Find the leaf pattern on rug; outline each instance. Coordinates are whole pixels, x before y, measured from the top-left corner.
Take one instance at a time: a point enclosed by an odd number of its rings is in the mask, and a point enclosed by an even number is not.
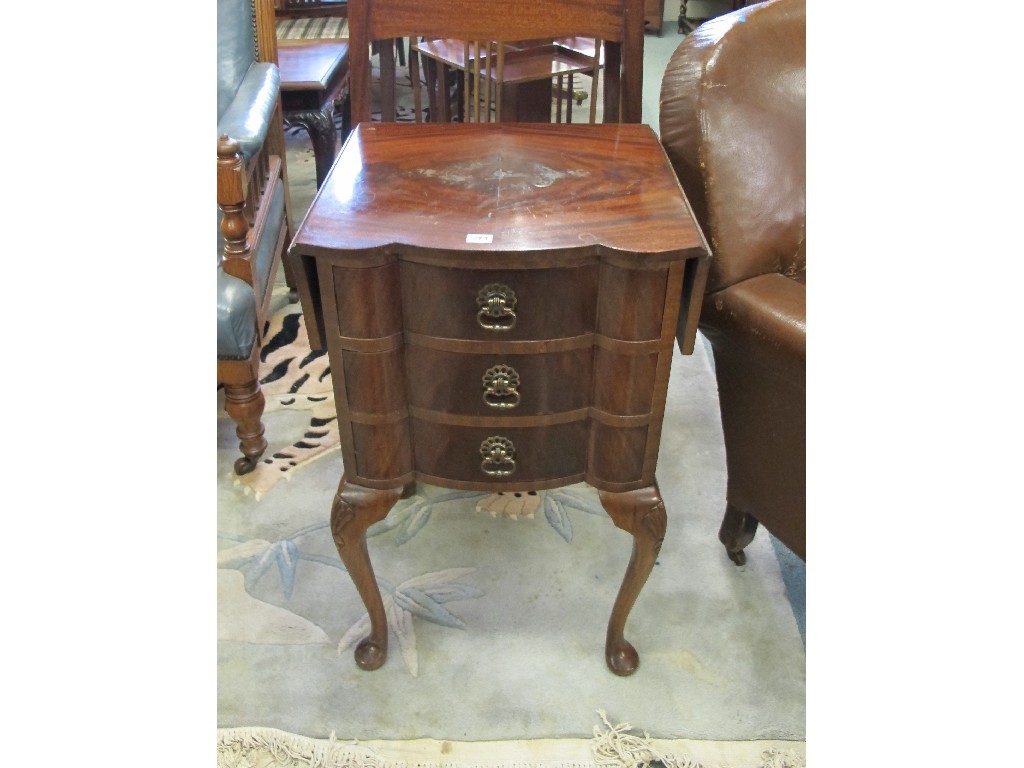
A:
[[[218,551],[218,572],[224,585],[219,592],[219,615],[235,616],[236,620],[217,638],[281,644],[327,642],[327,636],[315,623],[304,617],[252,596],[257,583],[275,564],[279,573],[281,590],[286,601],[293,597],[297,565],[303,559],[347,572],[341,560],[302,553],[297,540],[312,534],[328,534],[329,525],[326,521],[302,529],[274,542],[259,538],[245,539],[229,533],[218,533],[219,539],[237,542]],[[449,602],[476,598],[485,595],[480,588],[456,581],[474,572],[476,568],[456,567],[412,577],[395,587],[385,578],[377,577],[390,631],[395,637],[405,664],[413,676],[418,676],[418,659],[413,618],[419,618],[447,628],[465,629],[465,622],[443,605]],[[406,505],[412,519],[421,516],[421,511],[430,507],[428,500],[446,500],[480,494],[463,492],[432,492]],[[370,633],[369,614],[365,614],[340,639],[337,651],[341,653]],[[247,617],[261,626],[259,633],[245,630]]]
[[[301,645],[330,643],[330,639],[326,632],[316,623],[285,609],[255,598],[246,589],[242,575],[232,569],[218,569],[218,640],[267,645]]]
[[[558,489],[542,492],[543,506],[546,519],[552,527],[566,542],[571,543],[573,536],[572,524],[567,509],[574,509],[592,514],[603,515],[603,510],[598,501],[596,506],[593,500],[588,499],[568,489]]]
[[[398,529],[397,544],[404,544],[411,540],[428,522],[436,506],[450,501],[485,496],[481,492],[473,491],[448,490],[419,484],[415,494],[398,502],[388,514],[386,518],[370,526],[367,531],[367,537],[377,536]]]
[[[454,581],[473,572],[477,569],[462,567],[427,573],[409,579],[395,587],[382,578],[376,579],[380,588],[390,633],[396,638],[400,652],[407,668],[414,677],[418,677],[418,658],[413,617],[417,617],[445,627],[465,629],[465,623],[442,604],[447,602],[481,597],[485,592],[473,586]],[[338,654],[342,654],[370,633],[369,614],[364,614],[342,637],[338,645]]]

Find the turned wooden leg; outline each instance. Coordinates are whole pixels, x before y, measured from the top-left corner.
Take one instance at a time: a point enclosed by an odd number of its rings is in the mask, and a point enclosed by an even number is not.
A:
[[[726,511],[722,521],[719,533],[719,539],[726,549],[728,556],[736,565],[741,566],[745,564],[746,558],[743,550],[753,539],[758,527],[758,520],[751,515],[741,511],[730,503],[727,503]]]
[[[236,474],[243,475],[253,470],[267,446],[267,442],[264,436],[264,426],[261,420],[265,405],[265,399],[258,381],[254,379],[243,384],[225,384],[225,409],[236,425],[236,433],[240,441],[240,449],[244,456],[236,460],[234,467]]]
[[[605,653],[608,667],[616,674],[623,676],[632,674],[639,665],[638,651],[624,638],[624,629],[629,613],[652,570],[664,539],[667,522],[665,508],[658,489],[655,485],[643,489],[622,493],[599,492],[601,503],[617,527],[631,533],[634,538],[632,554],[608,624]]]
[[[331,509],[331,530],[339,554],[346,567],[369,614],[371,626],[370,634],[357,645],[354,655],[357,665],[364,670],[378,669],[386,661],[388,642],[388,626],[383,603],[369,557],[365,534],[368,527],[384,518],[399,499],[410,492],[410,487],[382,490],[375,490],[352,484],[343,475]]]

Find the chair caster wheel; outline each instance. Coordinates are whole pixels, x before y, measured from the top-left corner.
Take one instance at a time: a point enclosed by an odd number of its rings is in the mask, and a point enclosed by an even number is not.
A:
[[[241,457],[235,461],[234,466],[235,474],[240,476],[248,473],[254,470],[258,462],[259,456],[255,457]]]
[[[744,551],[740,550],[736,552],[726,551],[731,561],[738,566],[743,566],[746,562],[746,556]]]

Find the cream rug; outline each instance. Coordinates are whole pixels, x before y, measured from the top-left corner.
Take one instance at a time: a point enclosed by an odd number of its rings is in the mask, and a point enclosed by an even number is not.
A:
[[[770,541],[762,534],[755,538],[743,569],[730,563],[716,537],[725,493],[724,457],[715,383],[703,343],[692,356],[674,356],[658,476],[668,511],[668,531],[660,559],[630,616],[627,634],[641,654],[640,669],[627,679],[608,672],[602,655],[605,626],[630,553],[630,537],[613,526],[587,485],[518,496],[454,492],[422,485],[369,532],[368,544],[388,610],[392,646],[387,663],[376,672],[361,672],[352,660],[352,647],[365,630],[366,613],[334,547],[328,527],[330,504],[343,468],[329,432],[309,437],[314,418],[326,418],[326,363],[300,351],[301,324],[295,324],[295,340],[270,351],[265,367],[287,372],[268,384],[266,419],[273,481],[236,480],[230,469],[237,451],[232,424],[218,407],[218,714],[223,760],[231,758],[236,729],[273,729],[300,739],[400,742],[425,739],[472,742],[593,740],[595,728],[631,723],[654,739],[711,742],[783,741],[802,748],[805,731],[804,652]],[[278,458],[302,443],[316,440],[307,457]],[[760,765],[757,750],[735,765]],[[391,764],[434,765],[390,756]],[[275,318],[286,337],[294,320]]]
[[[239,480],[231,472],[238,444],[218,394],[218,760],[220,766],[599,766],[702,766],[706,768],[792,768],[805,764],[805,654],[769,538],[759,532],[741,569],[730,563],[716,537],[725,501],[725,463],[715,381],[704,346],[673,360],[658,476],[668,511],[668,531],[660,559],[630,616],[626,634],[640,651],[641,667],[631,678],[617,678],[604,667],[603,644],[606,623],[629,557],[630,537],[612,525],[587,485],[519,497],[459,493],[423,486],[369,532],[368,545],[387,606],[392,642],[385,667],[369,674],[356,668],[350,652],[365,623],[365,610],[333,546],[327,523],[342,468],[327,355],[311,355],[297,305],[288,305],[271,320],[262,369],[268,449],[257,470]],[[289,188],[297,220],[315,195],[314,164],[307,137],[287,135]],[[278,284],[277,306],[285,305],[283,283]]]

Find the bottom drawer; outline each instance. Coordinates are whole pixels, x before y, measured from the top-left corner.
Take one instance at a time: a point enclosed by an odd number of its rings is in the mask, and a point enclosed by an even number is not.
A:
[[[588,422],[584,420],[551,426],[526,428],[462,427],[444,425],[412,419],[415,464],[418,472],[434,477],[469,483],[524,483],[583,476],[586,460]]]

